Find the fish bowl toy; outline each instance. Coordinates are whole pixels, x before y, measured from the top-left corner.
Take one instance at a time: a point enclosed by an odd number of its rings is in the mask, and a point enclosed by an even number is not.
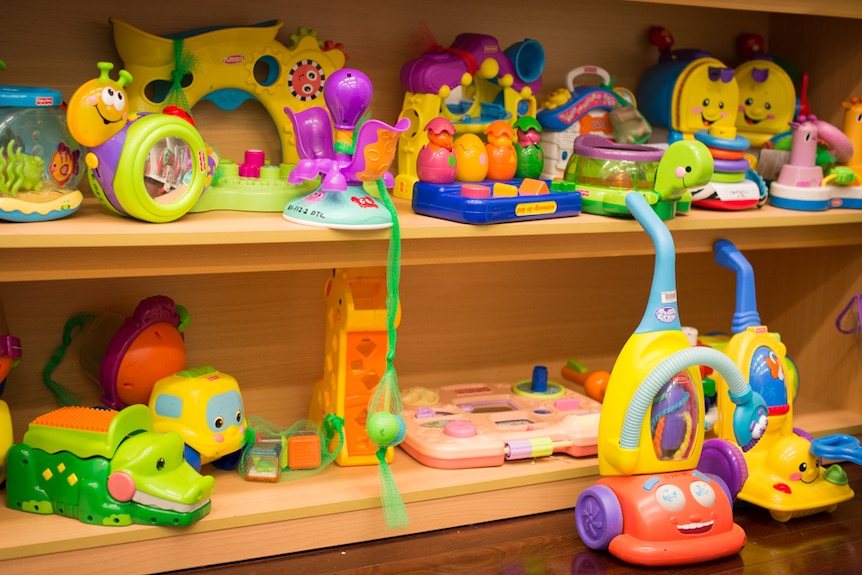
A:
[[[670,232],[640,194],[629,194],[625,199],[632,214],[640,222],[655,244],[656,260],[653,281],[643,319],[619,353],[607,385],[599,425],[598,458],[600,479],[581,493],[576,503],[575,520],[579,536],[590,549],[607,551],[626,562],[651,566],[680,565],[707,561],[736,553],[743,547],[747,535],[732,519],[732,502],[748,476],[742,452],[758,442],[767,423],[765,402],[747,383],[735,365],[722,353],[709,347],[692,347],[681,327],[677,307],[673,241]],[[710,366],[734,383],[728,393],[736,408],[734,415],[735,442],[704,439],[704,396],[699,366]],[[709,462],[713,473],[703,471],[704,462]]]
[[[597,135],[588,134],[579,136],[574,143],[573,153],[566,166],[564,180],[574,182],[583,199],[582,211],[593,214],[631,217],[626,198],[632,192],[645,198],[662,220],[672,219],[678,212],[682,213],[690,211],[692,194],[691,189],[704,186],[713,175],[714,160],[707,147],[699,141],[686,140],[675,142],[665,149],[644,145],[618,143]]]
[[[133,79],[126,70],[120,70],[118,80],[110,79],[109,72],[114,68],[110,62],[99,62],[100,76],[81,85],[70,99],[66,113],[69,129],[74,138],[89,148],[85,158],[90,188],[102,205],[114,214],[157,223],[174,221],[187,213],[195,204],[211,181],[218,163],[215,152],[207,146],[188,114],[181,109],[164,110],[171,113],[131,113],[125,88]]]
[[[46,221],[67,217],[79,209],[84,197],[78,188],[85,171],[84,159],[85,149],[68,133],[60,92],[51,88],[16,86],[0,86],[0,220],[19,222]]]
[[[848,459],[846,446],[848,442],[839,435],[832,435],[813,440],[809,434],[793,425],[793,409],[799,386],[797,370],[786,354],[786,347],[779,335],[762,324],[757,309],[753,269],[750,263],[734,244],[727,240],[720,240],[714,244],[715,261],[736,274],[736,308],[733,315],[732,334],[722,350],[748,378],[750,384],[766,401],[768,424],[767,431],[759,443],[743,455],[750,475],[738,495],[740,499],[768,510],[775,520],[785,522],[792,518],[833,511],[838,504],[854,497],[845,471],[836,463],[824,468],[820,459],[833,455],[832,459]],[[728,388],[722,374],[713,374],[717,395],[717,420],[713,428],[718,437],[733,440],[731,408],[722,392]],[[844,445],[844,452],[832,453],[825,449]],[[855,458],[859,459],[858,449]]]

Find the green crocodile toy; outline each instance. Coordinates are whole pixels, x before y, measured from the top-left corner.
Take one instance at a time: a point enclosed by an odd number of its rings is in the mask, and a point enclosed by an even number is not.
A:
[[[7,454],[7,507],[39,514],[55,514],[76,518],[85,523],[117,526],[135,523],[150,525],[189,525],[208,514],[211,506],[210,498],[215,482],[213,476],[201,476],[183,458],[184,443],[179,433],[161,433],[153,431],[152,416],[146,405],[133,405],[119,411],[76,406],[62,407],[37,418],[30,423],[22,442],[13,446]]]

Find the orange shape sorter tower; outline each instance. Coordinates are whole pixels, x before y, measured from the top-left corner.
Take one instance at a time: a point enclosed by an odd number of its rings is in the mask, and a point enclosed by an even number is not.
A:
[[[326,312],[324,367],[323,377],[316,384],[312,394],[308,418],[320,425],[327,414],[334,414],[344,419],[344,446],[334,461],[340,465],[377,465],[376,445],[368,439],[366,424],[368,402],[385,370],[388,347],[386,299],[386,272],[384,267],[335,269],[332,277],[325,284]],[[394,452],[389,448],[386,459],[390,463]],[[400,322],[400,305],[399,301],[395,324]]]

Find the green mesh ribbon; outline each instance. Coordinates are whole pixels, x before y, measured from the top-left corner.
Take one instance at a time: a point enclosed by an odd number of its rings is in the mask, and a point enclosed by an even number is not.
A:
[[[326,468],[336,457],[343,447],[344,442],[343,419],[330,413],[324,419],[320,428],[314,421],[303,419],[285,429],[258,416],[249,416],[245,443],[238,467],[239,473],[249,481],[277,482],[301,479],[314,474]]]
[[[177,106],[191,115],[191,108],[185,94],[182,84],[183,79],[194,71],[197,65],[197,58],[192,54],[187,52],[183,53],[184,42],[183,38],[177,38],[173,40],[174,56],[174,68],[171,73],[171,84],[168,93],[164,102],[163,108],[169,106]]]
[[[382,180],[378,180],[377,184],[382,202],[391,215],[392,225],[388,255],[386,280],[387,288],[386,306],[387,310],[387,327],[388,347],[385,370],[368,404],[366,428],[370,439],[377,445],[376,457],[379,463],[378,467],[381,486],[381,496],[386,525],[391,528],[402,528],[409,524],[406,507],[396,485],[390,468],[386,460],[387,449],[403,442],[406,431],[402,413],[403,409],[396,372],[393,363],[396,347],[396,330],[395,326],[399,300],[400,262],[400,228],[396,211]]]
[[[62,361],[75,333],[84,329],[97,315],[92,312],[81,312],[71,317],[65,324],[61,343],[50,357],[43,371],[43,381],[54,396],[60,407],[81,405],[80,400],[69,390],[52,379],[52,373]]]

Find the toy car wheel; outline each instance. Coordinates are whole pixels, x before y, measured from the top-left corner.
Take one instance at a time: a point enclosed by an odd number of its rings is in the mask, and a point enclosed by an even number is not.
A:
[[[748,477],[747,465],[742,452],[739,447],[724,439],[709,439],[704,442],[700,458],[697,467],[699,471],[717,476],[723,480],[730,492],[731,502],[734,500]]]
[[[238,466],[241,456],[243,450],[238,450],[213,461],[212,463],[215,468],[221,470],[233,470]]]
[[[578,498],[575,510],[575,521],[579,536],[589,549],[606,551],[611,541],[623,532],[623,517],[620,502],[612,489],[604,485],[595,485],[584,490]]]

